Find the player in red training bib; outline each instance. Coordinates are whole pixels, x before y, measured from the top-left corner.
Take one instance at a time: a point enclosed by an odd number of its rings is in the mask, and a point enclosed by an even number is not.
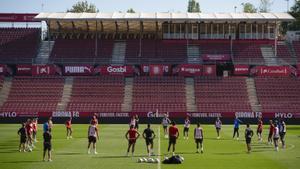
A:
[[[139,138],[140,134],[134,127],[136,126],[131,125],[130,128],[125,135],[125,136],[128,141],[127,155],[126,153],[127,157],[129,154],[130,149],[132,146],[132,156],[134,155],[135,145],[137,139]]]
[[[33,135],[32,137],[33,133],[32,120],[30,119],[28,119],[25,126],[27,138],[26,142],[26,146],[28,146],[25,148],[29,151],[32,151],[33,147],[34,149],[33,140]]]
[[[38,124],[38,120],[36,117],[35,120],[34,118],[32,122],[33,134],[33,141],[36,142],[37,142],[37,138],[36,135],[37,137]]]
[[[263,126],[263,122],[261,118],[259,118],[258,123],[257,132],[258,140],[261,141],[262,141],[262,134]]]
[[[72,118],[70,117],[66,122],[65,124],[66,128],[67,139],[73,138],[72,137]]]
[[[175,155],[175,150],[176,140],[178,139],[179,135],[179,131],[177,127],[176,128],[176,124],[173,120],[172,124],[173,125],[169,127],[169,142],[168,149],[168,153],[170,152],[171,144],[173,147],[172,154]]]
[[[268,142],[269,144],[273,144],[273,139],[272,136],[273,138],[274,129],[274,125],[272,120],[270,120],[270,125],[269,129]]]

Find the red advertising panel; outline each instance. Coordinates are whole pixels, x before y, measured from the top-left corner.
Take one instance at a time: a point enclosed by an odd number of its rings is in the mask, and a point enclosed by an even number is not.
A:
[[[150,65],[149,68],[150,74],[149,72],[150,76],[163,76],[164,74],[164,66],[162,65]]]
[[[231,59],[230,55],[228,54],[204,54],[206,55],[202,55],[202,59],[205,61],[230,61]]]
[[[132,66],[100,66],[100,74],[103,75],[110,75],[127,76],[133,76],[134,74],[134,67]]]
[[[56,67],[53,65],[32,65],[32,75],[35,76],[51,75],[55,75],[57,72],[57,67]]]
[[[291,73],[291,68],[288,66],[260,66],[253,68],[256,69],[256,75],[261,76],[276,76],[280,77],[285,76],[289,76]]]
[[[298,64],[297,67],[297,76],[300,77],[300,64]]]
[[[63,74],[66,75],[92,75],[94,72],[94,67],[90,65],[68,65],[63,67]]]
[[[57,112],[0,112],[0,118],[5,118],[28,117],[46,117],[63,118],[67,117],[80,118],[89,118],[93,116],[93,115],[97,115],[100,119],[101,117],[110,118],[127,118],[136,115],[140,117],[156,118],[160,118],[164,116],[165,112],[89,112],[67,111],[59,111]],[[227,118],[236,118],[234,117],[249,119],[265,118],[269,118],[274,119],[274,118],[293,119],[300,119],[300,113],[298,112],[291,113],[269,112],[212,112],[208,113],[204,112],[169,112],[168,115],[171,118],[184,118],[188,116],[195,118],[211,118],[215,119],[216,117]]]
[[[2,75],[6,74],[6,67],[8,66],[1,64],[0,65],[0,75]]]
[[[39,14],[29,13],[17,13],[19,14],[13,13],[1,13],[0,16],[0,22],[40,22],[38,21],[34,21],[34,17],[38,15]]]
[[[205,76],[216,76],[216,65],[203,65],[203,71],[202,75]]]
[[[19,75],[32,75],[32,65],[17,65],[16,68],[16,74]]]
[[[249,65],[234,65],[234,75],[249,75]]]
[[[202,74],[202,65],[194,64],[181,64],[183,65],[179,65],[177,68],[178,74],[181,76],[201,76]]]

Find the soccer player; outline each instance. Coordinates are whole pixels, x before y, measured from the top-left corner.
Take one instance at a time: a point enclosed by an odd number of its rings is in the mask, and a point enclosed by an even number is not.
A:
[[[162,119],[162,123],[164,131],[164,134],[165,138],[168,138],[168,127],[171,122],[172,121],[168,118],[167,114],[164,114],[164,118]]]
[[[281,119],[279,123],[279,130],[280,140],[282,144],[282,148],[283,148],[287,147],[285,145],[285,138],[286,130],[286,126],[285,122]]]
[[[274,125],[272,120],[270,120],[270,125],[269,129],[268,142],[270,144],[272,144],[273,140],[272,142],[273,139],[272,136],[273,138],[274,129]]]
[[[135,127],[138,131],[139,127],[139,118],[137,114],[135,117],[136,124]]]
[[[52,132],[53,124],[52,117],[49,117],[48,122],[48,129],[50,133]]]
[[[144,130],[143,135],[144,140],[145,138],[147,148],[147,152],[149,157],[154,154],[153,147],[154,146],[153,141],[156,136],[154,132],[150,127],[150,124],[148,124],[146,129]]]
[[[233,140],[236,134],[237,136],[237,140],[239,140],[239,126],[241,122],[242,124],[242,121],[237,118],[239,117],[236,117],[234,121],[234,127]]]
[[[66,128],[67,139],[73,138],[72,137],[72,118],[70,117],[66,122],[65,124]]]
[[[185,120],[183,134],[184,135],[184,139],[188,139],[189,128],[191,123],[188,116],[187,116]]]
[[[197,126],[194,130],[194,137],[196,145],[197,151],[196,153],[199,153],[199,143],[201,148],[201,153],[203,153],[203,130],[201,126],[200,128],[200,123],[197,123]]]
[[[134,155],[135,147],[136,140],[139,138],[140,134],[134,127],[135,126],[131,125],[129,130],[126,132],[125,137],[128,141],[128,143],[127,154],[125,155],[129,156],[129,152],[131,147],[132,147],[132,156]]]
[[[245,125],[247,126],[245,130],[245,137],[247,148],[247,152],[250,153],[251,151],[251,140],[253,136],[253,130],[251,129],[249,124]]]
[[[33,135],[32,120],[30,119],[28,119],[26,124],[25,126],[27,138],[26,143],[27,149],[30,151],[32,151],[33,146],[34,148],[33,144],[33,140],[32,133]]]
[[[49,130],[43,133],[44,142],[43,157],[43,161],[46,161],[45,156],[46,158],[46,152],[48,155],[48,161],[51,162],[52,160],[51,152],[52,150],[52,146],[51,142],[52,136]]]
[[[263,122],[261,118],[259,118],[258,121],[257,132],[258,140],[261,141],[262,141],[262,134],[263,126]]]
[[[32,122],[33,134],[33,141],[36,142],[37,142],[37,137],[36,139],[37,133],[38,124],[38,120],[36,117],[35,120],[34,118]]]
[[[98,129],[96,125],[97,124],[91,124],[88,129],[88,154],[90,154],[90,147],[92,143],[93,145],[94,154],[98,154],[96,150],[96,146],[97,138],[99,141],[99,136]]]
[[[90,124],[95,125],[97,126],[95,127],[98,127],[98,123],[99,125],[98,120],[96,115],[94,115],[91,120],[90,123]]]
[[[215,126],[217,134],[217,139],[220,139],[220,133],[222,125],[222,122],[219,117],[218,117],[215,122]]]
[[[26,134],[25,123],[22,123],[22,127],[17,131],[19,132],[17,132],[20,137],[19,152],[23,152],[21,151],[25,152],[25,146],[27,138]]]
[[[135,126],[133,127],[136,128],[136,120],[135,116],[132,116],[130,120],[129,127],[131,126]]]
[[[169,141],[168,150],[168,154],[170,151],[171,145],[173,146],[172,155],[175,155],[175,150],[176,140],[178,139],[179,135],[179,131],[177,127],[176,128],[176,124],[173,120],[172,123],[170,124],[172,124],[169,128]]]
[[[275,148],[275,152],[276,151],[280,150],[278,148],[279,137],[280,137],[278,125],[279,124],[275,123],[274,128],[273,135],[273,139]]]

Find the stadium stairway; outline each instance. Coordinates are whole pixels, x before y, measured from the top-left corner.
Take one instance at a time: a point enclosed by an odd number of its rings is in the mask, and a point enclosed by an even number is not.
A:
[[[278,45],[286,45],[290,54],[291,57],[289,61],[284,65],[295,65],[299,62],[297,62],[298,58],[297,60],[297,55],[295,49],[293,47],[292,43],[288,42],[289,41],[285,41],[283,42],[278,42]]]
[[[266,65],[270,66],[274,66],[278,65],[278,58],[274,56],[274,52],[272,46],[267,45],[265,46],[261,46],[261,49],[262,55],[266,64]]]
[[[42,41],[40,44],[40,46],[37,57],[35,60],[36,63],[39,64],[44,64],[48,63],[49,58],[50,56],[55,42],[53,41]]]
[[[124,64],[125,60],[126,50],[126,42],[124,41],[115,41],[113,48],[112,57],[112,64],[117,65],[122,64],[120,65]]]
[[[185,79],[185,83],[186,99],[186,103],[187,111],[190,112],[197,112],[197,108],[195,100],[195,90],[194,83],[195,83],[193,78],[187,78]]]
[[[0,107],[2,107],[2,106],[6,101],[10,92],[10,91],[12,84],[12,77],[6,77],[4,80],[2,87],[0,91]]]
[[[56,110],[57,111],[65,111],[66,109],[72,93],[72,89],[74,77],[66,77],[65,80],[63,91],[62,98],[60,103],[58,103]]]
[[[125,89],[124,100],[121,108],[122,112],[128,112],[132,111],[132,106],[133,90],[133,78],[128,78],[130,77],[126,78],[125,79]]]
[[[253,112],[261,112],[262,109],[257,96],[255,82],[253,78],[247,78],[246,81],[248,97],[250,102],[251,108]]]
[[[200,56],[200,51],[199,46],[193,45],[191,45],[187,47],[187,51],[188,61],[189,64],[201,64],[202,62],[202,61],[199,56]]]

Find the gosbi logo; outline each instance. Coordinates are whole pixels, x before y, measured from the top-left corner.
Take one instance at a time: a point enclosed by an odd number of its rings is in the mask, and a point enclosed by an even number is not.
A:
[[[107,72],[112,73],[125,73],[127,71],[126,68],[127,67],[114,67],[110,66],[108,67],[107,68]]]

